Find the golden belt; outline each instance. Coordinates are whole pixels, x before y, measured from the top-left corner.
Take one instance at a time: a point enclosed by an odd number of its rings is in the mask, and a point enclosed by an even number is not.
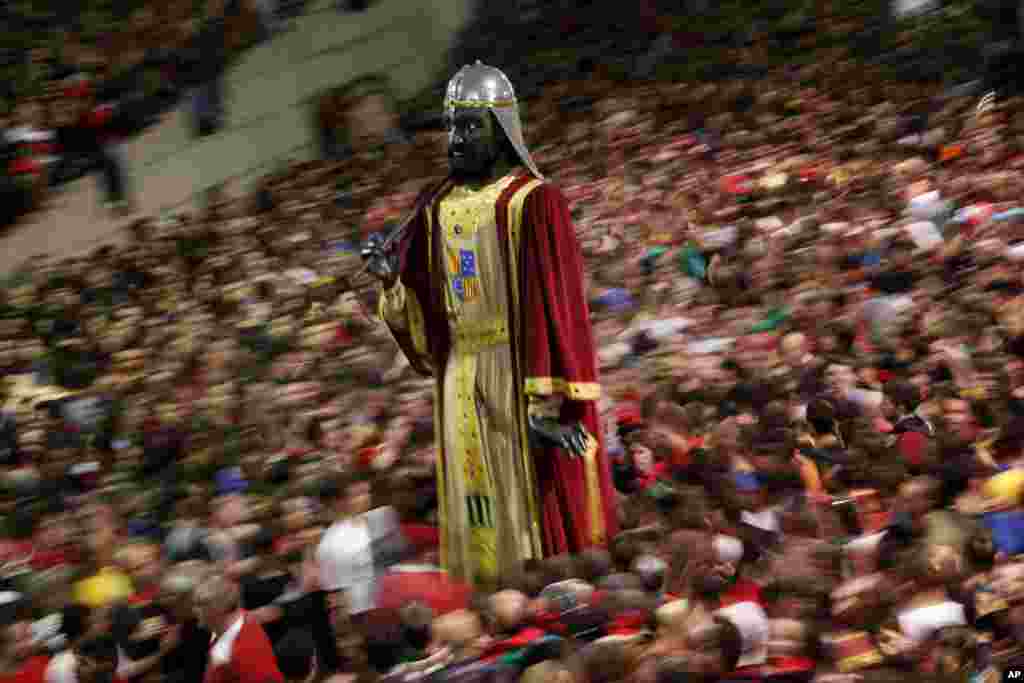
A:
[[[510,339],[507,320],[501,319],[495,319],[477,324],[459,326],[453,333],[453,352],[461,354],[473,354],[489,348],[509,343]]]

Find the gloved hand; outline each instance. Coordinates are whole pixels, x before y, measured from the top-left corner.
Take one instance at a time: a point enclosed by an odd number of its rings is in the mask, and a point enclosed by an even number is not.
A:
[[[386,287],[393,285],[398,276],[398,267],[397,256],[390,248],[386,248],[383,244],[385,237],[379,234],[372,234],[361,247],[361,256],[366,263],[368,272],[383,282]]]
[[[569,425],[563,425],[553,419],[537,416],[529,416],[528,421],[531,443],[537,447],[553,447],[563,449],[572,457],[579,457],[583,456],[589,445],[590,436],[580,423]]]

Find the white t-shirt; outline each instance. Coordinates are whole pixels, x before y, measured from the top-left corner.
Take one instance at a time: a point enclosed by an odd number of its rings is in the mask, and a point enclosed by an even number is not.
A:
[[[46,683],[77,683],[77,663],[76,656],[71,651],[64,651],[54,656],[49,662],[45,671],[45,679]]]
[[[961,604],[951,601],[945,601],[940,603],[906,611],[899,614],[898,619],[901,630],[906,637],[915,642],[922,642],[926,640],[939,630],[947,626],[962,625],[966,624],[965,611]]]
[[[317,549],[321,583],[324,590],[331,592],[345,590],[352,614],[369,611],[374,606],[375,570],[372,549],[372,537],[365,519],[339,521],[329,527]]]
[[[716,611],[714,615],[725,617],[735,625],[741,634],[742,642],[742,650],[738,666],[743,667],[761,664],[766,661],[769,630],[768,618],[764,610],[759,604],[752,602],[740,602]]]

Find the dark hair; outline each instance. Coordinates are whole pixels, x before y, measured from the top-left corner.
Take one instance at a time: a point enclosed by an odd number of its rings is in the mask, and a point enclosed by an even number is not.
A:
[[[350,488],[359,483],[372,482],[372,475],[364,470],[357,468],[334,477],[329,477],[323,480],[319,486],[318,496],[323,504],[330,504],[345,498]]]
[[[390,610],[377,610],[363,625],[361,629],[365,639],[365,652],[369,666],[378,673],[383,673],[388,671],[399,663],[399,651],[404,643],[404,633],[399,615]]]
[[[578,657],[587,678],[592,683],[611,683],[625,679],[628,673],[628,658],[622,643],[616,642],[597,642],[585,645],[578,653]]]
[[[830,401],[820,398],[812,401],[808,404],[806,411],[806,420],[818,434],[826,434],[832,432],[835,427],[836,417],[837,417],[835,407]]]
[[[725,672],[735,670],[742,653],[742,636],[740,630],[733,622],[726,618],[722,617],[715,617],[712,621],[721,629],[718,642],[722,657]]]
[[[690,672],[690,668],[689,661],[685,658],[676,656],[663,659],[658,663],[658,667],[656,675],[656,683],[690,683],[695,680],[699,680],[699,677]]]
[[[579,573],[582,580],[592,583],[597,580],[610,573],[613,566],[613,559],[607,549],[603,548],[589,548],[580,553],[578,557]]]
[[[322,424],[327,420],[322,416],[317,416],[310,420],[305,431],[305,440],[318,446],[322,445],[325,432]]]
[[[303,629],[292,629],[287,632],[276,645],[274,649],[279,669],[286,679],[294,681],[301,681],[309,677],[313,670],[316,654],[315,642],[311,633]]]
[[[110,635],[105,635],[92,638],[84,642],[77,650],[78,655],[87,658],[97,660],[104,660],[112,662],[116,662],[118,655],[115,640]]]
[[[91,611],[88,607],[82,605],[73,604],[64,606],[61,616],[61,633],[69,643],[73,643],[85,635],[88,630]]]
[[[277,536],[276,531],[272,528],[264,526],[260,528],[249,540],[247,545],[249,549],[253,554],[260,555],[267,555],[272,553]]]
[[[402,628],[404,641],[408,646],[418,650],[425,650],[432,638],[432,628],[430,623],[418,624],[403,623]]]
[[[904,381],[894,381],[886,384],[885,389],[885,393],[892,401],[898,407],[912,410],[917,408],[921,401],[922,396],[919,388],[911,383]]]

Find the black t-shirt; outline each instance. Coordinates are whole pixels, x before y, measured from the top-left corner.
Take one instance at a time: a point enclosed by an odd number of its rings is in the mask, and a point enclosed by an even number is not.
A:
[[[179,645],[162,658],[161,665],[166,683],[195,683],[203,680],[208,659],[211,637],[211,633],[207,630],[201,628],[196,619],[190,619],[182,624]]]
[[[326,592],[320,591],[299,595],[290,595],[294,578],[289,574],[282,573],[264,577],[251,576],[241,579],[242,603],[244,609],[251,610],[274,604],[282,608],[282,618],[274,622],[262,624],[272,645],[276,645],[291,628],[303,628],[313,633],[317,650],[319,670],[326,673],[336,671],[338,660],[332,627],[328,609]]]
[[[123,605],[114,609],[112,616],[113,625],[112,631],[118,645],[130,661],[138,661],[157,654],[164,631],[171,622],[168,614],[157,604],[150,602],[142,602],[134,604]]]
[[[317,591],[291,601],[285,600],[281,602],[285,612],[284,622],[291,626],[306,628],[312,632],[317,650],[319,670],[326,673],[335,671],[338,667],[339,663],[333,628],[328,609],[327,592]]]
[[[288,573],[283,573],[266,576],[256,576],[244,577],[241,582],[242,607],[247,610],[254,610],[271,605],[286,592],[293,579]],[[272,644],[278,642],[288,629],[289,621],[289,610],[286,609],[283,617],[276,621],[263,624],[266,633]]]

